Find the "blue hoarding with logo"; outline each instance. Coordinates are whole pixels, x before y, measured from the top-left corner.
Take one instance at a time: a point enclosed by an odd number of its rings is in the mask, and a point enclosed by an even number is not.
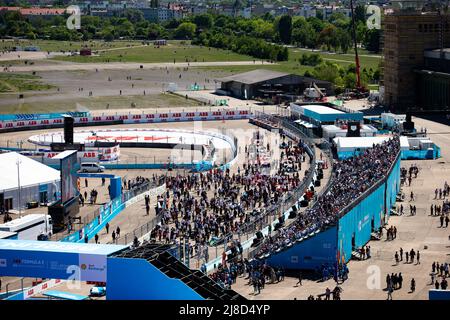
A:
[[[106,261],[108,255],[126,248],[125,246],[111,245],[85,244],[39,241],[13,240],[0,240],[0,275],[4,276],[61,279],[73,278],[84,281],[106,281]]]

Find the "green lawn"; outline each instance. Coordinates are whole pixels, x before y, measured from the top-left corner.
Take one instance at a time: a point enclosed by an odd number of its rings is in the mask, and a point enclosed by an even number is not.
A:
[[[149,46],[100,52],[98,56],[82,57],[84,56],[55,57],[54,59],[67,61],[82,62],[131,62],[142,63],[171,62],[181,62],[226,61],[242,61],[255,60],[251,57],[234,53],[230,51],[213,48],[194,46],[187,44],[183,44],[178,41],[172,41],[166,46],[161,46],[158,48],[152,45]]]
[[[37,91],[48,90],[54,87],[50,85],[45,84],[40,81],[40,77],[27,74],[2,73],[1,73],[0,74],[0,93],[12,93],[28,91]]]
[[[78,41],[66,41],[44,40],[28,40],[24,39],[18,40],[2,39],[0,42],[0,50],[9,50],[13,48],[11,47],[18,46],[24,47],[27,46],[37,46],[43,51],[78,51],[81,47],[87,46],[95,50],[104,50],[113,48],[133,46],[138,46],[142,45],[142,41],[120,41],[108,42],[96,40],[94,41],[76,42]]]
[[[306,70],[312,71],[314,67],[302,65],[299,63],[299,59],[303,53],[312,54],[312,51],[304,49],[294,48],[290,48],[289,59],[288,61],[279,62],[275,65],[263,65],[257,62],[255,65],[241,66],[231,66],[209,67],[202,67],[202,69],[230,72],[230,74],[251,71],[257,69],[266,69],[295,74],[303,75]],[[314,52],[319,54],[325,61],[332,61],[343,67],[345,67],[354,62],[354,57],[352,53],[346,54],[329,54],[321,52]],[[377,69],[381,58],[373,54],[371,57],[362,56],[360,59],[361,69],[366,68],[372,68],[373,70]],[[363,55],[369,55],[366,51]]]
[[[311,54],[312,53],[317,53],[325,60],[338,63],[339,65],[346,66],[354,62],[354,54],[353,50],[349,50],[348,54],[337,54],[321,52],[312,52],[311,50],[296,48],[291,48],[290,53],[289,60],[297,60],[301,57],[303,53]],[[374,70],[377,69],[381,59],[379,55],[370,54],[366,51],[359,52],[361,69],[366,68],[367,70],[371,68]]]

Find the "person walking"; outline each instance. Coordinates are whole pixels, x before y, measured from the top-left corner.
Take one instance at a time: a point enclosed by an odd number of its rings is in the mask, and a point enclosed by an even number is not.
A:
[[[399,251],[400,253],[400,261],[403,261],[403,250],[401,247]]]
[[[325,300],[330,300],[331,291],[327,286],[325,293]]]
[[[399,263],[399,257],[398,252],[395,252],[395,256],[394,254],[396,265],[400,264]]]
[[[302,274],[300,271],[298,278],[298,282],[296,283],[296,287],[298,287],[299,283],[301,287],[302,285]]]
[[[416,264],[420,264],[420,252],[418,249],[417,254],[416,256],[417,260]]]
[[[109,234],[109,223],[106,223],[105,227],[106,229],[106,233]]]
[[[438,290],[439,290],[440,286],[439,282],[438,281],[437,279],[434,284],[435,285],[435,289]]]
[[[114,230],[113,229],[112,236],[112,240],[114,244],[116,239],[116,234]]]
[[[416,279],[412,278],[411,283],[411,293],[414,293],[415,291],[415,287],[416,285],[415,280]]]
[[[403,278],[401,272],[400,272],[398,276],[398,281],[399,289],[403,288],[402,287]]]
[[[393,288],[390,284],[388,287],[387,293],[388,292],[387,296],[387,300],[393,300],[392,296]]]
[[[416,255],[415,251],[413,250],[415,249],[411,249],[410,253],[410,257],[411,263],[414,263],[414,259]]]
[[[84,237],[84,242],[87,243],[88,243],[88,237],[86,234]]]
[[[95,243],[98,244],[99,237],[98,234],[95,234],[94,240],[95,238]]]

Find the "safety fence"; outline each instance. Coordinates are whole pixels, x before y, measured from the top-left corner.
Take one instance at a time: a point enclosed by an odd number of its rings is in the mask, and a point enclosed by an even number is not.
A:
[[[74,126],[95,126],[121,124],[155,123],[168,122],[199,121],[214,121],[237,120],[248,119],[252,116],[251,109],[226,108],[208,111],[193,111],[150,113],[143,113],[136,114],[128,113],[118,114],[100,115],[74,118]],[[0,121],[0,132],[6,132],[28,130],[46,129],[53,128],[59,128],[63,127],[63,117],[58,118],[34,120],[16,120]]]
[[[150,221],[140,226],[131,232],[122,237],[121,237],[110,243],[126,245],[130,245],[134,240],[136,238],[142,240],[149,240],[151,231],[161,222],[161,215],[155,217]],[[204,171],[212,169],[217,168],[221,170],[225,170],[231,167],[236,160],[238,155],[238,138],[231,133],[231,132],[222,128],[222,134],[223,138],[227,140],[230,145],[232,149],[232,158],[229,162],[225,158],[225,164],[218,167],[205,167],[197,171]],[[137,197],[134,199],[138,199]]]
[[[244,255],[251,259],[255,255],[258,250],[258,246],[252,247],[255,238],[258,231],[267,236],[280,220],[281,216],[284,222],[291,212],[294,205],[303,199],[303,195],[308,188],[314,185],[313,181],[317,179],[316,172],[316,163],[315,149],[313,141],[307,137],[298,127],[290,124],[287,120],[271,115],[259,113],[259,117],[264,117],[265,120],[273,121],[279,125],[283,133],[295,141],[298,142],[302,141],[306,151],[310,157],[310,168],[307,175],[299,186],[294,191],[287,194],[280,202],[269,209],[267,209],[265,214],[255,221],[246,225],[243,229],[233,235],[223,239],[220,244],[215,246],[216,257],[205,264],[206,269],[208,272],[217,268],[222,259],[218,254],[223,252],[230,253],[227,249],[228,242],[233,239],[240,240]],[[329,149],[325,151],[329,154]]]
[[[84,241],[86,235],[90,240],[99,231],[99,227],[104,226],[107,222],[111,220],[126,207],[126,205],[136,197],[141,194],[156,187],[159,187],[164,184],[163,180],[155,182],[151,181],[147,183],[137,186],[131,190],[126,191],[120,196],[103,205],[93,212],[84,217],[83,218],[80,224],[72,224],[72,227],[68,229],[69,235],[65,236],[58,234],[55,235],[53,240],[67,242],[80,242]]]

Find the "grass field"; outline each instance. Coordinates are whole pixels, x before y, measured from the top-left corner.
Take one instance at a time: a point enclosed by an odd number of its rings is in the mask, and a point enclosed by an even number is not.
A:
[[[0,93],[12,93],[28,91],[39,91],[48,90],[55,87],[50,85],[42,83],[39,79],[40,77],[27,74],[2,73],[1,73],[0,74]]]
[[[65,41],[43,40],[28,40],[24,39],[18,40],[2,39],[0,42],[0,50],[11,50],[15,46],[19,46],[23,47],[28,46],[38,46],[41,51],[77,51],[81,48],[85,46],[92,48],[92,50],[108,50],[108,49],[125,47],[138,46],[142,45],[142,42],[138,41],[116,41],[112,42],[98,41],[100,40],[82,42],[72,41]]]
[[[107,109],[130,109],[130,112],[134,108],[148,108],[152,109],[165,108],[187,108],[199,106],[198,102],[186,99],[177,95],[166,93],[164,94],[158,94],[143,96],[113,96],[91,97],[53,101],[38,102],[8,105],[4,105],[0,107],[0,114],[21,113],[57,112],[68,111],[79,111]],[[131,107],[133,102],[136,107]]]
[[[301,57],[303,53],[311,54],[312,53],[318,53],[324,60],[328,61],[335,62],[343,66],[350,65],[348,64],[354,63],[354,56],[353,51],[349,51],[349,53],[345,54],[338,54],[322,52],[312,52],[311,50],[296,48],[290,50],[290,55],[289,60],[297,60]],[[371,68],[374,70],[378,68],[378,66],[381,61],[381,57],[378,55],[369,54],[367,51],[361,51],[363,52],[358,52],[360,56],[360,61],[361,69],[364,68],[368,69]]]
[[[142,47],[115,50],[100,52],[98,56],[78,56],[56,57],[54,59],[58,60],[80,62],[140,62],[145,63],[168,62],[182,62],[225,61],[240,61],[253,60],[253,57],[237,54],[227,50],[195,46],[188,44],[183,44],[178,41],[172,41],[166,46],[155,47],[153,45]]]
[[[290,48],[289,60],[277,63],[276,65],[263,65],[256,63],[255,65],[241,66],[231,66],[209,67],[202,67],[202,69],[217,70],[228,72],[231,74],[235,73],[251,71],[260,68],[301,75],[303,75],[307,70],[312,71],[314,67],[302,65],[298,62],[303,53],[309,54],[313,53],[309,50],[296,48]],[[343,67],[346,67],[352,63],[354,63],[354,56],[351,54],[331,54],[320,52],[314,52],[319,54],[324,60],[334,62]],[[368,71],[371,67],[374,70],[378,68],[381,58],[375,55],[367,56],[367,53],[360,57],[361,70],[365,67]]]

